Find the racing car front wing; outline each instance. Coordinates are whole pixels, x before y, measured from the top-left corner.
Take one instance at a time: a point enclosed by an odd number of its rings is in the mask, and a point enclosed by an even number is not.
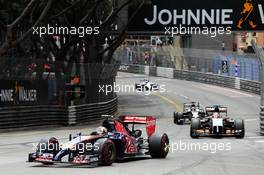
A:
[[[210,133],[212,132],[205,130],[207,131],[203,130],[198,130],[194,131],[194,134],[200,137],[220,137],[218,136],[225,137],[234,137],[239,136],[241,132],[244,132],[241,130],[237,130],[233,132],[225,133],[216,133],[218,134]]]
[[[54,161],[52,156],[49,154],[45,154],[38,156],[37,157],[36,153],[29,153],[28,158],[28,162],[33,162],[38,163],[36,162],[42,163],[47,165],[56,164],[68,164],[83,165],[87,165],[98,166],[99,162],[100,163],[99,159],[99,155],[82,155],[74,157],[72,161]]]

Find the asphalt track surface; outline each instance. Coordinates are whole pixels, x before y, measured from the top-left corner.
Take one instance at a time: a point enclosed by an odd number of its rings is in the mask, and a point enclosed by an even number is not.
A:
[[[155,81],[166,88],[166,92],[147,95],[143,93],[129,92],[119,92],[119,114],[157,115],[157,131],[161,133],[165,132],[169,135],[171,146],[171,151],[166,159],[153,159],[149,158],[131,159],[115,163],[111,166],[107,167],[99,167],[93,168],[85,166],[62,165],[46,166],[39,164],[31,163],[27,163],[27,153],[32,151],[32,144],[37,143],[40,138],[54,136],[63,141],[67,140],[68,134],[80,132],[89,133],[100,124],[99,122],[88,126],[63,127],[52,129],[47,129],[4,133],[0,133],[0,173],[7,175],[33,174],[75,175],[89,174],[94,175],[138,175],[142,174],[151,175],[172,175],[176,174],[211,175],[263,175],[264,169],[264,137],[259,135],[258,113],[259,111],[259,96],[231,89],[187,81],[169,79],[157,77],[148,77],[151,81]],[[204,106],[215,104],[221,104],[227,106],[229,116],[236,118],[241,118],[245,119],[246,135],[244,139],[228,138],[217,139],[213,138],[207,138],[191,139],[189,135],[189,125],[176,126],[173,122],[172,117],[174,111],[181,110],[182,103],[191,101],[198,101]],[[146,76],[140,75],[124,73],[119,73],[117,79],[117,84],[134,86],[134,84]],[[189,145],[195,144],[200,146],[194,147]]]

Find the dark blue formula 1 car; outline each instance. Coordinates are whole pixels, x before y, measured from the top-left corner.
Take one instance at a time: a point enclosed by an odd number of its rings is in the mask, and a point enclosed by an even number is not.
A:
[[[117,160],[121,160],[128,157],[136,157],[145,155],[149,155],[154,158],[164,158],[167,156],[169,149],[169,139],[166,133],[159,135],[155,133],[156,123],[156,118],[153,116],[122,116],[117,119],[113,119],[107,118],[97,130],[88,135],[79,134],[72,138],[70,135],[68,143],[59,144],[59,141],[53,137],[49,139],[43,139],[37,144],[36,152],[28,154],[28,162],[39,162],[45,164],[65,163],[93,165],[110,165]],[[136,125],[146,125],[146,137],[144,138],[141,130],[135,128]]]

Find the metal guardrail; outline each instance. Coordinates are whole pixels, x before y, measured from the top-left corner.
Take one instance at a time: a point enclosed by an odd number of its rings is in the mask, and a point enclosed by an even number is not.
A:
[[[73,70],[63,69],[66,72],[61,72],[60,77],[55,77],[56,69],[57,64],[49,64],[49,70],[42,70],[44,63],[30,59],[26,59],[22,60],[18,59],[13,60],[11,63],[9,58],[1,60],[11,64],[2,65],[2,73],[0,71],[1,85],[1,92],[5,92],[0,101],[0,130],[11,130],[15,128],[21,128],[21,129],[63,125],[72,125],[84,123],[96,120],[99,120],[102,114],[113,114],[117,112],[117,99],[116,94],[113,90],[107,94],[102,92],[100,93],[101,88],[109,85],[113,86],[119,64],[103,64],[99,63],[79,64],[74,64],[69,66]],[[34,91],[37,95],[34,101],[29,101],[20,97],[20,92],[22,95],[24,89]],[[76,87],[71,82],[76,75],[80,76],[80,81]],[[18,93],[12,95],[13,99],[6,97],[6,93],[8,93],[10,89],[14,92],[18,89]],[[78,93],[82,91],[81,98],[75,98],[74,92]],[[40,75],[48,76],[50,72],[54,77],[44,78]],[[5,73],[3,70],[8,70],[9,74]],[[29,94],[26,94],[24,98],[28,98]]]
[[[117,102],[118,102],[118,98],[117,97],[112,100],[105,102],[91,104],[87,104],[75,106],[69,106],[68,109],[68,125],[73,125],[102,119],[101,115],[114,115],[117,111],[118,107]]]
[[[256,81],[250,81],[242,79],[240,81],[240,89],[243,91],[245,91],[253,93],[260,95],[261,91],[261,83]]]
[[[126,65],[127,69],[125,70],[118,70],[120,71],[134,73],[139,73],[139,74],[143,73],[147,75],[153,76],[157,76],[169,78],[172,78],[171,75],[167,75],[163,72],[169,72],[173,71],[173,78],[175,79],[179,79],[204,83],[211,84],[219,86],[231,88],[253,93],[256,94],[260,94],[260,82],[248,80],[232,77],[226,76],[207,73],[198,72],[194,71],[178,70],[172,68],[154,67],[139,65]]]
[[[24,128],[33,127],[57,125],[66,125],[67,123],[67,112],[65,107],[61,106],[20,106],[12,107],[8,106],[10,107],[4,107],[0,108],[0,129]]]
[[[264,106],[261,106],[260,109],[260,134],[263,135],[264,135]]]
[[[235,78],[222,76],[218,75],[211,74],[198,72],[190,71],[184,71],[174,70],[174,78],[177,79],[181,79],[186,80],[193,81],[210,84],[226,87],[235,88]]]
[[[117,97],[107,102],[96,103],[81,105],[65,107],[66,106],[27,106],[5,107],[0,107],[0,130],[11,130],[15,128],[19,128],[23,129],[35,127],[47,126],[72,125],[84,123],[101,119],[101,114],[115,114],[117,111]]]

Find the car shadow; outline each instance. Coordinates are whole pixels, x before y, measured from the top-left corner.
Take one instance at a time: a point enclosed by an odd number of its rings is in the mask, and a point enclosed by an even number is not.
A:
[[[137,161],[148,160],[152,158],[150,157],[133,157],[129,158],[126,158],[122,160],[117,160],[116,163],[127,163]]]
[[[99,166],[84,165],[80,165],[68,164],[63,164],[65,165],[60,164],[50,165],[39,164],[37,165],[33,165],[29,167],[34,168],[95,168]]]
[[[41,164],[32,165],[28,167],[35,168],[92,168],[101,167],[105,167],[107,166],[103,166],[99,165],[100,166],[93,165],[95,166],[91,165],[80,165],[70,164],[64,163],[66,164],[60,164],[46,165],[39,163]],[[147,160],[151,159],[151,157],[133,157],[129,158],[126,158],[122,160],[118,160],[113,164],[122,164],[131,162]]]

